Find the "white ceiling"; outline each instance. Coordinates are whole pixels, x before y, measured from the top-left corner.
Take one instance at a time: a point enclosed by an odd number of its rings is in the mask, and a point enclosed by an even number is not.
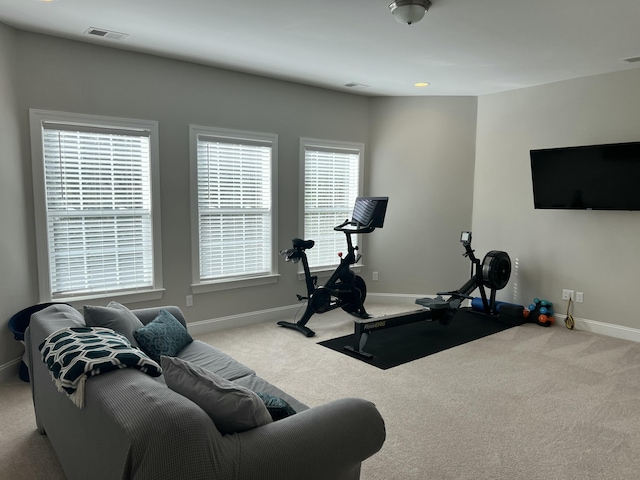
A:
[[[387,8],[389,0],[56,0],[47,2],[35,0],[0,0],[0,21],[16,28],[124,49],[143,52],[364,95],[480,95],[573,78],[640,67],[640,63],[627,63],[623,59],[640,56],[640,0],[433,0],[433,5],[421,22],[409,26],[397,23]],[[84,33],[91,27],[129,34],[124,40],[113,40],[92,36]],[[430,87],[416,88],[415,82],[430,82]],[[349,88],[343,86],[353,82],[369,86]]]

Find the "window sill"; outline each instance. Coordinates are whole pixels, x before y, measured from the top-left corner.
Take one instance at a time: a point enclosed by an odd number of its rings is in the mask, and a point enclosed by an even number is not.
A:
[[[276,284],[280,275],[278,274],[272,274],[258,277],[231,279],[226,279],[217,281],[205,282],[191,285],[191,290],[193,294],[221,291],[242,288],[271,284]]]

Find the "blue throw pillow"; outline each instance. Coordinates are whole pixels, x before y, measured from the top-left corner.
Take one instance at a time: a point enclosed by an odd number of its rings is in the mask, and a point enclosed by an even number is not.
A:
[[[296,414],[296,412],[285,400],[275,396],[265,393],[255,392],[259,398],[263,401],[273,420],[276,421],[289,416]]]
[[[175,317],[165,310],[161,310],[157,317],[152,321],[143,327],[134,332],[133,335],[143,351],[156,361],[159,362],[162,355],[171,357],[175,357],[186,345],[190,344],[193,340],[187,330]]]

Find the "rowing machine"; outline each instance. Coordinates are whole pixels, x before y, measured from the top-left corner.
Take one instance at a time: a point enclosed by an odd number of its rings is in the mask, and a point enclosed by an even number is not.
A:
[[[448,324],[462,304],[464,300],[471,299],[471,294],[477,287],[480,291],[483,308],[483,312],[494,316],[497,312],[495,295],[497,291],[505,287],[509,281],[511,270],[511,262],[507,253],[500,251],[490,251],[481,262],[475,255],[471,245],[472,233],[467,231],[462,231],[460,240],[465,249],[464,256],[469,258],[472,264],[471,277],[464,285],[457,290],[437,293],[436,298],[426,298],[418,299],[414,302],[424,307],[418,310],[381,317],[355,320],[353,344],[343,347],[347,350],[367,358],[374,356],[364,350],[368,337],[373,332],[420,321],[439,321],[444,324]],[[484,287],[489,288],[490,292],[488,298]]]

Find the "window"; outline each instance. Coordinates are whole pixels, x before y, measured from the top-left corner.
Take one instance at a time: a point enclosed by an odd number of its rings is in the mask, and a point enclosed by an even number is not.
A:
[[[157,161],[157,123],[152,122],[32,110],[30,114],[38,260],[41,300],[74,299],[137,293],[141,300],[160,298],[161,280],[159,211]]]
[[[336,266],[339,262],[338,252],[346,250],[346,241],[343,233],[334,231],[332,228],[350,218],[356,198],[361,193],[362,165],[365,145],[357,143],[336,142],[302,138],[300,144],[304,184],[302,189],[304,197],[303,209],[304,239],[313,239],[316,243],[313,249],[307,251],[310,267],[324,269]]]
[[[277,191],[276,184],[277,135],[194,126],[190,126],[192,169],[193,253],[194,293],[275,282],[277,260],[274,255],[276,229],[275,196]]]

